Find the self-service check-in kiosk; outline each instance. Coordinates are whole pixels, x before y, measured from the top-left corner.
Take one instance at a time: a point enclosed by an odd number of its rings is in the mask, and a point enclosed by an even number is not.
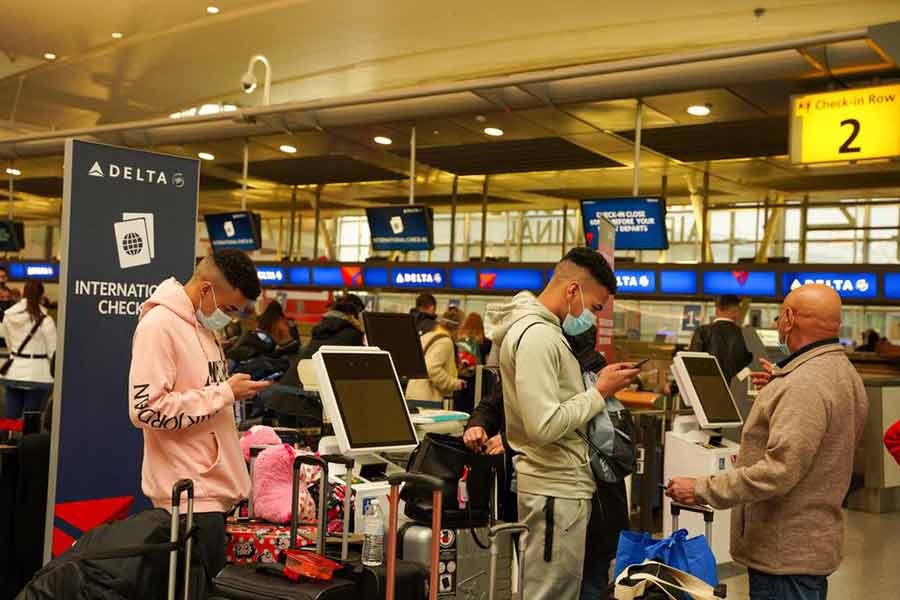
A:
[[[708,353],[680,352],[673,360],[672,371],[684,402],[693,408],[694,414],[676,417],[671,431],[666,433],[664,475],[665,481],[677,476],[702,478],[731,469],[740,445],[722,437],[722,430],[742,427],[741,415],[716,358]],[[715,510],[711,545],[718,563],[730,562],[730,510]],[[692,513],[682,514],[679,525],[689,531],[692,536],[705,533],[705,526],[702,515]],[[670,498],[664,498],[664,531],[671,532]]]

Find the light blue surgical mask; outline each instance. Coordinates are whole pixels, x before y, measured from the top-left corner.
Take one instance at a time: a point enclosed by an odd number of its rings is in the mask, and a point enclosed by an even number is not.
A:
[[[579,284],[579,292],[583,309],[580,315],[576,317],[571,314],[567,314],[562,324],[562,328],[565,333],[570,336],[577,336],[584,333],[593,327],[596,324],[597,316],[584,305],[583,292]],[[568,308],[571,310],[571,303]]]
[[[196,311],[196,316],[201,325],[212,332],[219,332],[231,323],[231,318],[220,309],[218,307],[215,297],[214,287],[210,289],[215,308],[214,312],[208,316],[203,313],[202,309],[198,307]],[[202,307],[202,298],[201,305]]]

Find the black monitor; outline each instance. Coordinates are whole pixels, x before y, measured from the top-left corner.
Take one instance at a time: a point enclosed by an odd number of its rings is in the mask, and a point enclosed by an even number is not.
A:
[[[742,424],[742,418],[729,387],[723,375],[717,360],[714,356],[704,353],[680,352],[673,361],[672,370],[683,398],[693,407],[701,429],[728,428],[739,428]]]
[[[17,252],[23,250],[25,245],[24,223],[20,221],[0,220],[0,252]]]
[[[239,212],[210,214],[204,215],[210,241],[214,250],[235,249],[246,251],[258,250],[261,246],[261,218],[259,214],[247,211],[237,211]]]
[[[363,317],[367,340],[370,346],[376,346],[390,354],[399,377],[410,379],[428,379],[428,373],[421,343],[412,314],[401,313],[381,313],[368,311],[363,313]]]
[[[426,251],[434,249],[433,221],[433,208],[422,205],[405,205],[401,206],[372,207],[366,208],[367,217],[370,229],[372,246],[375,251]]]

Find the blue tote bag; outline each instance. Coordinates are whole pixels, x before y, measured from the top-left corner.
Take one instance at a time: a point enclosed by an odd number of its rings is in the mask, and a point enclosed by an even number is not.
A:
[[[623,531],[620,535],[616,558],[615,575],[617,576],[628,566],[641,563],[647,560],[655,560],[695,576],[714,587],[718,585],[718,578],[716,560],[704,534],[689,539],[687,529],[679,529],[670,536],[661,540],[655,540],[649,534]]]

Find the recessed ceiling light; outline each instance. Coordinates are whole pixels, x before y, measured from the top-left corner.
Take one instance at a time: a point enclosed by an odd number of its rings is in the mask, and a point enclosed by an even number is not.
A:
[[[388,137],[384,136],[376,136],[374,139],[375,143],[382,145],[388,145],[392,144],[392,139]]]
[[[486,135],[494,137],[504,136],[504,132],[502,129],[494,127],[487,127],[483,130]]]
[[[51,52],[48,52],[44,54],[44,58],[47,60],[52,61],[57,59],[57,55],[56,54]]]
[[[113,32],[110,36],[114,39],[121,39],[124,37],[123,33],[119,32]]]
[[[20,176],[22,172],[18,169],[14,168],[9,167],[11,168],[6,168],[6,173],[13,176]]]
[[[213,154],[206,152],[200,152],[199,154],[198,152],[198,157],[204,160],[210,161],[215,160],[215,156]]]
[[[207,7],[206,12],[211,15],[219,14],[220,10],[217,6],[211,5]]]
[[[297,148],[295,146],[284,144],[279,147],[280,151],[285,152],[283,153],[293,154],[297,152]]]
[[[711,105],[708,104],[704,105],[691,105],[686,109],[689,114],[700,117],[707,116],[711,113]]]

